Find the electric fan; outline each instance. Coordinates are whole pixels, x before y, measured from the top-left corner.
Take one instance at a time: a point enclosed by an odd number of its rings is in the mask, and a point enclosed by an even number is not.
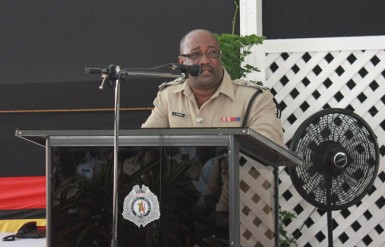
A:
[[[353,205],[362,199],[366,194],[372,185],[377,175],[379,163],[379,152],[376,137],[367,123],[360,117],[354,113],[345,109],[329,108],[318,112],[312,115],[301,124],[295,133],[290,144],[290,150],[297,153],[304,161],[302,165],[289,168],[289,174],[293,184],[300,195],[308,202],[314,206],[327,212],[328,234],[328,238],[329,246],[333,246],[332,228],[333,229],[332,215],[331,211],[345,209]]]

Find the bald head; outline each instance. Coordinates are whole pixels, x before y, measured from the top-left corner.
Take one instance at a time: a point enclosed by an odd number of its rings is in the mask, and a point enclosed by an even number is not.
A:
[[[186,34],[181,40],[180,43],[180,54],[185,54],[187,49],[191,49],[194,47],[190,47],[191,42],[194,41],[198,40],[201,38],[199,37],[204,37],[211,36],[212,39],[216,46],[219,48],[219,43],[217,39],[213,34],[213,33],[207,30],[203,29],[195,29]]]

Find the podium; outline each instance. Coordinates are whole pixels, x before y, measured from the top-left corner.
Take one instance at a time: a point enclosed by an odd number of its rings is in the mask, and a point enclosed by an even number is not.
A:
[[[255,187],[239,175],[245,159],[255,161],[274,171],[274,178],[266,184],[273,185],[275,194],[271,204],[263,209],[270,215],[274,224],[267,232],[265,228],[262,233],[270,238],[272,247],[278,244],[278,198],[277,169],[282,166],[296,166],[302,163],[301,159],[286,149],[248,128],[196,128],[190,129],[178,128],[176,129],[132,129],[119,131],[119,177],[118,206],[119,210],[117,235],[119,246],[215,246],[210,244],[214,242],[223,246],[248,246],[253,238],[259,241],[254,235],[257,228],[248,229],[243,226],[242,219],[252,222],[258,213],[253,212],[254,208],[240,203],[240,199],[246,195],[245,188]],[[111,157],[114,138],[113,130],[16,130],[16,136],[44,147],[46,152],[47,202],[47,246],[58,246],[67,240],[67,246],[108,246],[111,240],[112,181]],[[159,202],[159,216],[141,225],[123,217],[125,206],[135,211],[133,204],[126,205],[125,199],[131,194],[136,185],[145,186],[156,196],[147,200],[147,210],[158,210],[151,200]],[[220,193],[227,193],[224,197],[227,201],[228,210],[218,212],[218,205],[221,195],[206,194],[207,189],[201,186],[203,169],[211,176],[208,164],[216,164],[215,168],[220,171],[218,177],[224,177],[227,181],[219,181]],[[258,168],[251,166],[249,174],[257,173]],[[215,206],[208,210],[208,202],[213,202]],[[257,196],[245,199],[252,202]]]

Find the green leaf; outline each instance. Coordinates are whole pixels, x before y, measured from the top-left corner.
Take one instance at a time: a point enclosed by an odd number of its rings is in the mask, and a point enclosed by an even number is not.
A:
[[[250,35],[242,36],[234,34],[222,33],[224,34],[214,34],[219,41],[220,47],[222,54],[221,58],[224,66],[230,75],[231,79],[236,79],[244,77],[248,74],[254,72],[254,71],[259,72],[259,69],[249,64],[245,64],[245,60],[247,56],[251,54],[251,48],[255,45],[262,44],[265,38],[264,36],[258,36],[254,34]]]

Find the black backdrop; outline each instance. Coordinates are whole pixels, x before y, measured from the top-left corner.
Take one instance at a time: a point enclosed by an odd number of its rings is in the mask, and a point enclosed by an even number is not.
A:
[[[98,90],[100,80],[98,76],[84,74],[84,67],[104,67],[112,63],[125,67],[147,68],[176,61],[180,38],[187,32],[196,28],[205,28],[217,33],[230,32],[234,9],[233,0],[117,0],[113,1],[95,0],[42,0],[38,1],[30,0],[17,1],[9,0],[0,0],[0,172],[0,176],[44,175],[44,149],[15,137],[14,133],[17,128],[24,129],[113,129],[113,111],[97,111],[59,112],[57,110],[113,108],[114,93],[112,89]],[[375,35],[383,34],[384,18],[381,11],[385,9],[385,1],[335,0],[318,1],[298,0],[293,1],[279,0],[263,1],[263,25],[264,35],[271,39],[278,38],[288,38]],[[164,79],[133,79],[122,84],[122,108],[139,108],[139,110],[123,111],[121,117],[121,128],[138,128],[150,112],[141,108],[150,108],[158,86]]]
[[[231,31],[231,21],[234,11],[234,5],[232,1],[216,0],[117,0],[113,1],[97,0],[68,0],[64,1],[56,0],[42,0],[38,1],[28,0],[19,1],[5,0],[0,0],[0,18],[1,31],[0,50],[1,84],[81,81],[91,79],[84,72],[84,67],[91,67],[107,65],[113,63],[128,67],[150,67],[169,62],[175,61],[178,54],[178,44],[181,37],[188,31],[194,28],[206,28],[220,33]]]
[[[265,0],[263,3],[263,31],[264,35],[271,39],[300,38],[329,37],[358,36],[384,35],[385,19],[384,13],[385,7],[385,1],[381,0],[371,0],[367,1],[357,0],[324,0],[320,1],[312,0]]]

